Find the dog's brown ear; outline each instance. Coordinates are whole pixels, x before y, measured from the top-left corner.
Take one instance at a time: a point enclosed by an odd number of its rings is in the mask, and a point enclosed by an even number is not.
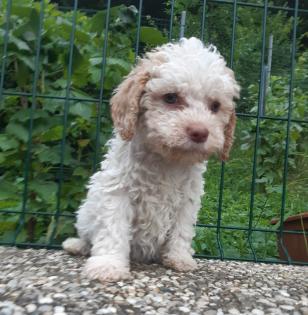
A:
[[[234,138],[234,134],[236,123],[236,115],[235,110],[233,110],[228,123],[225,127],[224,133],[225,137],[225,139],[223,149],[220,156],[222,161],[224,161],[228,160],[229,156],[229,153],[233,143]]]
[[[126,78],[118,87],[115,91],[115,93],[111,99],[111,114],[115,128],[118,130],[123,140],[131,140],[135,133],[137,122],[139,110],[139,102],[143,92],[145,85],[149,78],[148,72],[142,70],[142,68],[137,66]]]
[[[220,155],[221,160],[224,161],[228,160],[230,151],[233,143],[234,138],[234,134],[236,123],[236,115],[235,110],[234,108],[230,116],[228,124],[225,127],[224,133],[225,139],[223,149]],[[226,67],[227,73],[231,79],[233,87],[232,95],[234,99],[239,99],[240,93],[240,87],[235,78],[233,70],[232,70]]]

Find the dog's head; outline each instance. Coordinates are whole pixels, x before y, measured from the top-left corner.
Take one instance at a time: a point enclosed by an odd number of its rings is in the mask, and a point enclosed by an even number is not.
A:
[[[164,45],[146,54],[116,90],[111,100],[111,109],[113,121],[116,129],[124,140],[131,141],[136,134],[141,135],[148,148],[168,159],[188,161],[193,163],[205,160],[213,153],[217,153],[222,160],[227,160],[233,140],[233,136],[236,119],[233,99],[239,97],[239,86],[234,78],[233,71],[228,68],[225,61],[213,46],[205,47],[200,40],[193,38],[183,39],[178,43]]]

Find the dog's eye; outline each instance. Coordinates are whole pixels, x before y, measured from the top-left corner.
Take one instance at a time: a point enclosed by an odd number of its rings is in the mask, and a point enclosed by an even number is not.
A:
[[[219,110],[221,106],[221,105],[219,101],[213,101],[210,106],[210,110],[214,113],[217,113]]]
[[[178,95],[175,93],[167,93],[169,94],[165,94],[163,97],[164,102],[168,103],[169,104],[173,104],[177,103],[178,99]]]

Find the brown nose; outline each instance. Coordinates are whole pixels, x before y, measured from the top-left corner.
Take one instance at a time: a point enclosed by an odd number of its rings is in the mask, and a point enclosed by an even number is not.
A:
[[[202,126],[191,126],[186,128],[186,131],[190,139],[194,142],[198,143],[202,143],[206,141],[208,137],[209,133],[208,129]]]

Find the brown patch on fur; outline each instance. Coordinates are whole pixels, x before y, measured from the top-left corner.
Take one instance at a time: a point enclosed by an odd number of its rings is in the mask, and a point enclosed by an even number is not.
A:
[[[234,110],[233,110],[228,123],[225,128],[224,132],[225,138],[223,149],[220,156],[221,160],[226,161],[229,157],[229,153],[233,143],[234,138],[234,134],[236,122],[236,115]]]
[[[149,79],[149,75],[141,66],[137,66],[126,78],[119,86],[116,90],[114,95],[111,99],[111,114],[115,128],[118,130],[123,140],[131,140],[135,133],[138,118],[139,108],[139,102],[143,92],[144,87],[146,83]]]
[[[237,83],[235,78],[234,71],[229,68],[226,68],[226,71],[231,78],[233,82],[234,89],[234,93],[233,97],[237,99],[239,99],[240,95],[240,87]]]

